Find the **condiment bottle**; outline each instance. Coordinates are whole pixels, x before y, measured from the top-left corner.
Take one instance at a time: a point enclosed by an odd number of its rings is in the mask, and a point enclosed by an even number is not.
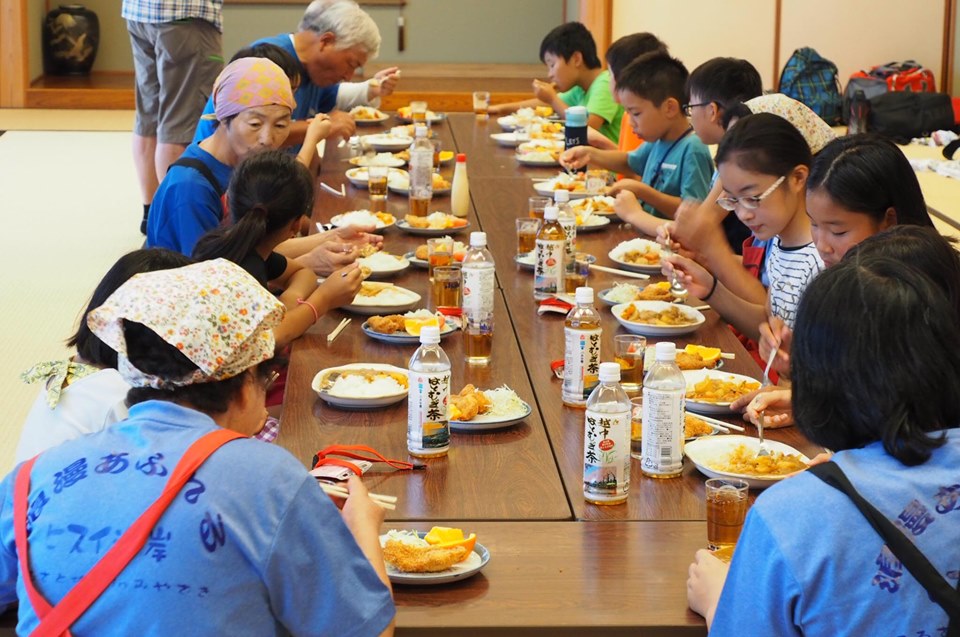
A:
[[[602,332],[600,315],[594,307],[594,290],[589,287],[578,287],[575,292],[576,306],[567,314],[564,331],[565,340],[564,373],[562,388],[562,402],[568,406],[582,408],[586,405],[587,398],[597,385],[600,362],[601,337]]]
[[[453,215],[460,217],[466,217],[469,211],[470,200],[466,158],[465,153],[459,153],[456,157],[456,163],[452,182],[451,205],[451,211]]]
[[[576,146],[588,145],[587,136],[587,127],[588,115],[586,107],[580,106],[571,106],[566,109],[565,126],[564,137],[565,135],[565,149],[569,149]],[[574,171],[577,172],[586,172],[586,165]]]
[[[451,369],[450,361],[440,345],[439,326],[424,326],[420,333],[420,346],[410,360],[408,375],[408,418],[407,445],[409,454],[418,457],[433,457],[446,455],[450,449],[449,404]]]
[[[678,477],[682,471],[686,382],[676,362],[676,348],[673,342],[661,342],[656,344],[656,361],[644,379],[643,383],[641,470],[644,475],[655,478]]]
[[[475,364],[483,364],[488,362],[491,354],[494,323],[495,267],[493,257],[487,249],[487,236],[485,232],[471,232],[470,237],[470,246],[464,257],[461,268],[462,278],[462,309],[465,356],[468,363]]]
[[[424,217],[428,215],[433,192],[433,158],[434,148],[427,135],[428,130],[426,125],[416,125],[415,130],[415,140],[410,149],[409,172],[409,208],[411,216]]]
[[[544,211],[544,221],[538,233],[536,241],[534,272],[535,276],[534,287],[534,300],[544,300],[564,291],[564,250],[565,234],[563,228],[557,221],[558,211],[555,206],[547,206]]]
[[[620,504],[627,500],[630,482],[630,434],[631,420],[630,415],[631,403],[619,383],[621,366],[615,362],[606,362],[599,365],[599,384],[591,393],[586,404],[584,431],[584,466],[583,491],[585,500],[593,504],[606,505]]]

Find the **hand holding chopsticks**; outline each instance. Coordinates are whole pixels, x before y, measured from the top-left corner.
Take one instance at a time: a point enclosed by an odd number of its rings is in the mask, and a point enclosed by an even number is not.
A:
[[[348,489],[338,484],[334,484],[322,481],[317,482],[324,492],[334,497],[345,499],[351,495]],[[373,493],[368,493],[369,496],[373,502],[382,508],[389,510],[396,510],[397,497]]]

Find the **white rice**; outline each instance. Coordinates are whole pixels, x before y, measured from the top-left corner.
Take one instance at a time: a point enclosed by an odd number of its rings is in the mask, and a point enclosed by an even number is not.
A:
[[[382,306],[403,305],[409,303],[413,300],[412,293],[404,289],[393,287],[383,289],[374,296],[367,296],[357,295],[351,304],[355,305]]]
[[[610,251],[610,256],[621,260],[626,253],[633,251],[645,252],[648,248],[658,254],[660,253],[660,245],[655,242],[640,238],[637,238],[622,242]]]
[[[605,298],[616,303],[629,303],[636,299],[636,295],[639,293],[640,289],[638,286],[626,283],[617,283],[605,296]]]
[[[352,374],[338,377],[328,391],[331,395],[350,398],[373,398],[404,393],[408,390],[403,387],[393,378],[389,376],[376,376],[373,380],[368,382],[363,376]]]
[[[382,220],[376,217],[370,210],[358,210],[342,213],[337,220],[337,226],[362,225],[373,225],[377,228],[382,228],[386,225]]]
[[[358,260],[361,265],[368,267],[374,271],[386,271],[398,269],[401,264],[401,258],[392,254],[381,252],[377,252],[370,256],[361,258]]]

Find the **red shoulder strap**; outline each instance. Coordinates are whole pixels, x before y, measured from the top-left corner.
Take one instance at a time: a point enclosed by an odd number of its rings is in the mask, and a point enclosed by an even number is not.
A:
[[[219,429],[203,436],[189,447],[174,469],[161,494],[127,530],[110,549],[74,587],[52,608],[34,587],[27,563],[26,513],[29,490],[29,471],[35,459],[24,465],[17,476],[15,488],[15,532],[18,556],[25,585],[40,623],[33,637],[57,637],[64,634],[69,635],[68,629],[95,601],[143,547],[156,523],[189,479],[214,451],[229,441],[247,436],[225,429]]]

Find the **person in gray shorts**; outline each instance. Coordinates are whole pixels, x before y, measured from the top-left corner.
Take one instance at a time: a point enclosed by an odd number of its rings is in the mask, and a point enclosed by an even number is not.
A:
[[[176,161],[192,139],[197,122],[217,76],[223,68],[222,43],[222,0],[122,0],[122,16],[126,21],[132,48],[136,81],[136,119],[133,138],[133,155],[143,201],[143,218],[140,229],[144,234],[150,205],[159,183],[172,163]]]

